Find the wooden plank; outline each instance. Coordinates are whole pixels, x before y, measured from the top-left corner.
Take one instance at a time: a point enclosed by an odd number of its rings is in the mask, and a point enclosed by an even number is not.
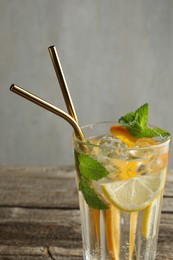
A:
[[[167,213],[173,213],[173,198],[168,197],[164,197],[163,202],[162,208],[162,212]]]
[[[66,248],[54,247],[50,247],[49,250],[51,254],[53,257],[53,259],[58,260],[70,259],[77,260],[81,260],[83,259],[81,249],[78,249],[70,250]],[[173,251],[169,249],[172,248],[173,248],[173,243],[172,240],[169,244],[167,243],[158,244],[156,259],[157,260],[173,260]],[[69,257],[71,258],[68,258]]]
[[[81,249],[82,248],[81,235],[80,219],[78,207],[78,198],[75,180],[75,172],[73,167],[59,167],[27,166],[0,166],[0,244],[0,260],[30,260],[69,259],[74,260],[83,259]],[[173,213],[173,180],[173,171],[170,171],[167,178],[167,182],[165,190],[165,197],[163,203],[163,210],[164,214],[162,214],[160,228],[158,244],[158,253],[157,260],[173,260]]]
[[[173,245],[173,241],[169,241],[169,243],[166,242],[158,243],[157,251],[156,260],[173,260],[173,249],[172,251]]]
[[[30,243],[34,245],[42,245],[39,243],[44,241],[43,246],[51,245],[46,243],[47,239],[52,243],[56,244],[59,239],[63,241],[68,240],[74,240],[74,243],[80,241],[81,241],[81,232],[80,215],[79,210],[55,210],[37,209],[5,208],[0,208],[0,245],[8,244],[13,243],[10,245],[16,245],[20,244],[22,246],[29,245]],[[160,227],[160,231],[159,238],[166,241],[173,237],[173,214],[162,214],[161,219]],[[37,241],[29,241],[33,239]],[[12,237],[15,237],[14,242]]]
[[[61,240],[60,246],[67,241],[74,242],[74,247],[76,242],[81,245],[81,228],[79,214],[79,210],[58,210],[34,209],[12,208],[0,208],[0,245],[26,246],[48,246],[52,245],[57,246]]]
[[[70,167],[65,167],[61,168],[57,167],[47,167],[39,166],[41,167],[32,166],[26,167],[18,166],[12,167],[4,166],[0,166],[0,189],[1,193],[0,200],[0,205],[3,206],[27,207],[44,208],[77,208],[79,207],[77,190],[76,186],[75,177],[75,173],[74,168]]]
[[[0,166],[0,190],[1,194],[0,199],[0,205],[3,206],[24,207],[39,208],[60,208],[77,209],[79,208],[78,197],[75,179],[75,172],[73,167],[64,167],[60,168],[58,167],[28,166],[12,166],[14,167],[6,166]],[[173,210],[173,200],[170,198],[173,198],[173,173],[171,170],[168,176],[164,195],[166,198],[163,205],[163,211],[172,212]]]
[[[18,165],[9,166],[7,165],[0,165],[0,175],[8,178],[9,175],[11,177],[18,176],[19,178],[25,176],[33,178],[33,177],[38,178],[61,178],[66,179],[64,178],[69,178],[73,179],[75,174],[75,170],[74,166],[62,166],[64,167],[56,166],[49,166],[39,165],[41,166],[32,165],[26,166],[28,165],[22,165],[24,166]]]
[[[57,210],[35,209],[7,208],[0,208],[0,244],[3,245],[23,247],[48,247],[52,248],[51,254],[55,253],[55,255],[58,254],[57,248],[61,248],[61,257],[65,257],[67,253],[71,252],[71,257],[78,259],[80,259],[80,255],[82,246],[81,238],[80,215],[78,210]],[[162,214],[160,228],[158,245],[159,251],[164,256],[168,255],[173,256],[173,247],[171,243],[173,243],[173,224],[173,214]],[[0,251],[0,256],[2,253]],[[170,245],[169,247],[166,245]]]
[[[168,174],[167,175],[165,189],[164,195],[167,196],[168,196],[173,198],[173,187],[172,189],[173,185],[173,170],[169,170]]]
[[[37,247],[8,247],[0,246],[0,259],[3,260],[53,260],[51,259],[58,260],[64,260],[68,259],[73,260],[81,260],[83,259],[82,254],[82,249],[80,248],[75,249],[71,249],[60,247],[39,248]],[[165,243],[159,244],[158,247],[157,253],[156,260],[173,260],[173,256],[169,249],[173,247],[173,242],[168,243],[170,244]],[[40,249],[45,251],[39,252]]]
[[[71,260],[81,260],[83,259],[82,254],[82,247],[80,248],[74,248],[76,249],[72,248],[72,249],[61,247],[49,247],[49,251],[53,258],[55,260],[57,259],[58,260],[70,259]]]
[[[49,252],[48,248],[44,247],[25,247],[7,246],[0,246],[0,259],[17,260],[17,259],[22,260],[51,260],[52,258]]]

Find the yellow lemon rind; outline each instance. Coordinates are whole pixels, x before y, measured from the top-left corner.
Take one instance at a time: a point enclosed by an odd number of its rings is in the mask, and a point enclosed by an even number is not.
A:
[[[157,199],[163,190],[164,188],[164,179],[161,183],[161,184],[159,188],[155,193],[154,191],[152,198],[147,201],[146,201],[143,203],[135,207],[136,206],[128,207],[127,205],[127,207],[123,205],[123,206],[117,201],[111,197],[110,192],[106,189],[105,184],[102,184],[100,185],[103,192],[105,196],[110,202],[113,205],[120,210],[127,212],[131,212],[144,210],[147,207],[156,199]]]

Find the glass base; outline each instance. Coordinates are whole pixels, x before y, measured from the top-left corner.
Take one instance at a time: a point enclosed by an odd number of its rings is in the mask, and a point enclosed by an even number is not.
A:
[[[136,212],[123,212],[112,206],[109,210],[101,210],[93,209],[88,206],[83,198],[83,196],[79,191],[79,196],[82,224],[83,254],[84,260],[155,260],[156,255],[158,232],[158,228],[160,220],[160,212],[162,197],[162,195],[152,202],[152,204],[142,211]]]

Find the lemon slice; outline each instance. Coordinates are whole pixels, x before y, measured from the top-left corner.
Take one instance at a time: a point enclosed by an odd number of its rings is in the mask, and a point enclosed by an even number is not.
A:
[[[106,183],[101,184],[101,187],[105,196],[113,205],[122,210],[131,212],[132,211],[138,211],[143,209],[149,205],[160,193],[164,186],[164,177],[165,175],[163,170],[160,174],[156,174],[141,176],[134,177],[127,180],[123,180]]]
[[[144,209],[144,211],[142,221],[142,234],[145,239],[148,239],[150,231],[150,227],[154,228],[153,227],[154,224],[152,214],[153,214],[152,210],[153,212],[153,204],[155,204],[155,200],[154,202],[149,205],[149,206]]]

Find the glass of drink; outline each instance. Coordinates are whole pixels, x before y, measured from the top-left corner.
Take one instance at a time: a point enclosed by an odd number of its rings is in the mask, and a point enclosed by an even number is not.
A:
[[[163,195],[167,169],[170,138],[170,133],[163,129],[151,126],[148,126],[148,113],[149,111],[148,102],[133,112],[128,113],[119,119],[117,124],[110,122],[91,124],[81,128],[79,124],[56,50],[55,46],[50,46],[49,51],[57,76],[69,114],[40,98],[14,84],[11,85],[10,90],[19,95],[42,107],[66,120],[74,128],[73,142],[77,175],[77,185],[79,192],[79,197],[82,225],[83,247],[84,260],[110,260],[155,260],[157,241],[162,199]]]
[[[170,137],[165,138],[164,140],[159,137],[155,138],[138,138],[131,136],[125,128],[114,122],[105,122],[101,123],[94,123],[81,128],[87,140],[82,141],[73,135],[73,143],[77,176],[77,185],[79,192],[79,199],[82,227],[83,249],[83,256],[85,260],[154,260],[156,256],[157,241],[162,201],[167,169],[169,149]]]

